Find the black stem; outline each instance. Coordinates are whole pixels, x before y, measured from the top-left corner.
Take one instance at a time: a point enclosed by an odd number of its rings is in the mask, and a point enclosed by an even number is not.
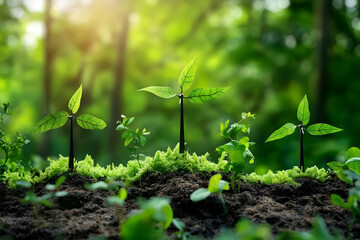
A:
[[[71,115],[69,116],[70,122],[70,145],[69,162],[69,168],[72,173],[74,169],[74,161],[73,144],[73,119],[74,119],[73,115]]]
[[[183,102],[184,96],[181,92],[181,94],[179,94],[180,104],[180,147],[179,151],[180,153],[184,153],[185,148],[184,131],[184,127],[183,110]]]
[[[300,129],[300,168],[302,172],[305,172],[304,161],[303,145],[303,141],[304,129],[302,124],[299,125]]]

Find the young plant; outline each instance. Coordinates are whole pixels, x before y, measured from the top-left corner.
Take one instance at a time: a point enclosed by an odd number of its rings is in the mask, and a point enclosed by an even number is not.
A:
[[[116,214],[118,218],[119,228],[124,217],[123,209],[121,208],[125,203],[125,201],[127,197],[127,192],[125,188],[125,184],[123,182],[119,181],[115,181],[108,183],[102,182],[104,181],[100,181],[95,183],[90,184],[86,183],[84,187],[88,190],[93,190],[102,189],[106,190],[110,192],[111,196],[107,197],[106,202],[107,200],[107,205],[112,206],[114,207]],[[118,193],[116,195],[116,192],[120,186],[122,186],[121,187]]]
[[[178,80],[180,89],[180,93],[178,95],[171,87],[157,86],[152,86],[141,89],[138,91],[147,91],[152,93],[162,98],[170,98],[178,96],[180,100],[179,105],[180,103],[180,147],[179,152],[184,154],[185,146],[184,131],[184,127],[183,100],[187,98],[190,102],[197,103],[204,103],[212,100],[217,98],[230,88],[229,87],[213,88],[197,88],[191,91],[188,96],[184,96],[184,92],[188,90],[191,86],[195,78],[196,73],[198,65],[198,59],[199,58],[195,57],[184,67],[182,71]]]
[[[173,220],[173,213],[172,209],[170,205],[170,200],[166,198],[161,198],[155,197],[148,200],[140,199],[137,201],[140,206],[140,210],[136,210],[131,212],[129,217],[121,226],[121,239],[128,240],[142,239],[143,240],[162,239],[166,239],[167,237],[165,230],[169,227]]]
[[[191,194],[190,198],[193,202],[197,202],[201,201],[205,199],[212,193],[216,193],[219,197],[223,207],[225,215],[227,212],[224,199],[223,200],[222,194],[223,190],[229,190],[229,184],[227,181],[221,180],[222,176],[218,173],[211,177],[209,183],[208,188],[200,188],[195,191]]]
[[[134,121],[135,117],[132,117],[128,118],[124,115],[121,115],[121,116],[123,120],[121,121],[117,121],[118,125],[116,129],[118,131],[124,131],[121,137],[125,139],[125,144],[124,142],[125,147],[132,143],[133,146],[128,148],[128,150],[133,155],[129,156],[135,158],[138,162],[141,168],[140,159],[141,158],[145,159],[145,155],[141,154],[139,150],[141,146],[145,146],[146,142],[146,137],[151,133],[147,131],[145,127],[141,132],[138,127],[135,131],[129,128],[129,125]]]
[[[343,181],[349,184],[353,184],[353,179],[344,172],[348,170],[349,170],[354,172],[359,175],[360,175],[360,149],[356,147],[351,147],[346,153],[346,159],[345,163],[342,163],[334,161],[330,162],[327,164],[331,169],[335,171],[338,177]]]
[[[14,164],[17,168],[19,164],[20,163],[15,163],[13,160],[17,153],[21,151],[22,147],[30,142],[29,140],[17,133],[16,139],[12,139],[7,136],[3,127],[0,127],[0,150],[1,148],[3,154],[3,158],[1,159],[0,160],[0,180],[3,176],[3,173],[9,169],[15,168],[13,166]],[[9,116],[10,112],[9,103],[3,103],[0,107],[0,124],[2,124],[5,116]]]
[[[23,203],[29,203],[34,205],[34,215],[37,219],[38,211],[40,204],[45,206],[51,208],[54,206],[51,200],[53,200],[58,197],[63,197],[67,195],[68,193],[64,191],[57,191],[59,186],[66,180],[66,176],[60,176],[55,182],[55,184],[46,184],[45,189],[50,191],[50,192],[40,196],[36,196],[35,192],[30,191],[26,192],[25,198],[23,199]],[[27,182],[23,181],[18,181],[16,185],[24,187],[26,188],[30,188],[31,184]]]
[[[322,135],[332,134],[337,132],[342,131],[342,129],[323,123],[317,123],[310,126],[306,128],[305,127],[309,122],[310,118],[310,114],[308,100],[306,94],[298,106],[297,113],[297,117],[301,124],[297,125],[291,123],[287,123],[279,129],[273,132],[265,142],[268,142],[280,139],[292,134],[298,126],[300,133],[300,170],[305,171],[304,165],[303,142],[303,135],[305,134],[305,130],[310,134],[315,136]]]
[[[65,111],[63,111],[48,115],[38,122],[34,130],[34,134],[36,134],[59,128],[63,126],[70,119],[70,135],[69,168],[72,173],[74,170],[74,161],[73,138],[73,122],[76,118],[77,123],[81,128],[91,130],[101,130],[105,128],[106,124],[104,121],[89,114],[82,114],[77,117],[74,116],[77,112],[79,108],[82,95],[82,84],[78,89],[71,98],[68,104],[68,107],[70,111],[70,114]]]
[[[242,113],[242,118],[240,121],[229,126],[229,119],[224,123],[221,122],[220,127],[220,136],[224,137],[230,140],[229,142],[223,145],[216,148],[216,149],[220,154],[225,152],[230,160],[225,167],[225,172],[231,171],[231,184],[234,191],[235,189],[235,178],[239,176],[238,188],[238,192],[240,192],[240,175],[243,171],[245,167],[246,163],[246,158],[250,158],[249,162],[251,165],[254,161],[254,157],[249,148],[253,144],[248,137],[241,137],[243,133],[249,134],[251,125],[249,124],[242,124],[246,119],[251,118],[255,119],[255,116],[249,112],[250,113]]]

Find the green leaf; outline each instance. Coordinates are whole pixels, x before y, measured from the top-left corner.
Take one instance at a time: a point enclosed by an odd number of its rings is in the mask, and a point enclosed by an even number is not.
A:
[[[73,95],[70,100],[68,104],[68,107],[72,113],[73,114],[75,114],[78,110],[79,108],[82,95],[82,85],[80,85],[80,86],[76,92]]]
[[[351,170],[359,175],[360,175],[360,159],[359,157],[355,157],[353,158],[352,158],[346,161],[345,165]]]
[[[105,128],[107,126],[105,122],[101,119],[95,117],[89,114],[83,114],[76,118],[78,125],[84,129],[95,130],[101,130]]]
[[[129,130],[127,130],[123,132],[121,136],[123,138],[127,138],[131,135],[131,131]]]
[[[66,180],[66,176],[62,176],[58,178],[55,182],[55,186],[58,187]]]
[[[304,125],[308,124],[309,120],[310,120],[310,116],[308,100],[306,94],[300,103],[297,110],[297,117],[300,122]]]
[[[140,142],[142,146],[145,146],[146,142],[146,138],[144,136],[140,136]]]
[[[119,192],[117,197],[123,200],[124,201],[125,201],[127,197],[127,193],[126,189],[122,188],[121,188]]]
[[[90,190],[96,190],[100,188],[103,189],[107,189],[108,187],[108,186],[105,182],[101,181],[94,183],[91,184],[87,183],[84,185],[85,189]]]
[[[219,191],[222,192],[224,190],[228,190],[230,189],[229,184],[227,181],[221,180],[220,179],[218,186],[219,184]]]
[[[201,188],[199,189],[198,189],[191,194],[190,199],[194,202],[198,202],[203,200],[209,196],[212,193],[207,190],[209,189]]]
[[[208,191],[212,193],[216,193],[219,192],[219,181],[220,181],[222,177],[220,173],[213,175],[210,179],[208,187]]]
[[[68,192],[64,191],[57,191],[59,192],[55,192],[54,196],[55,194],[55,197],[63,197],[68,195]]]
[[[122,124],[118,126],[117,126],[116,130],[119,131],[126,129],[124,128],[126,127]]]
[[[23,180],[19,180],[21,181],[17,181],[16,184],[18,186],[26,188],[30,188],[31,187],[31,183],[28,182]]]
[[[192,90],[188,97],[185,98],[189,99],[191,102],[196,103],[204,103],[210,101],[219,97],[220,96],[230,88],[228,87],[224,87],[220,88],[199,88]]]
[[[125,204],[123,203],[125,203],[123,199],[121,199],[116,196],[109,196],[111,197],[107,197],[107,205],[117,205],[121,206]]]
[[[134,121],[135,117],[131,117],[127,119],[126,120],[124,124],[125,124],[125,126],[131,125],[130,124]]]
[[[265,142],[268,142],[280,139],[292,134],[295,130],[297,126],[291,123],[288,123],[284,125],[279,129],[273,132]]]
[[[157,86],[152,86],[144,88],[137,90],[140,91],[145,91],[150,92],[162,98],[171,98],[177,95],[173,89],[169,87]]]
[[[173,224],[178,230],[183,231],[185,230],[185,225],[181,220],[174,218],[172,221]]]
[[[314,124],[308,127],[307,130],[311,135],[323,135],[330,134],[342,131],[342,129],[332,126],[328,124],[322,123],[316,123],[318,124]]]
[[[360,149],[356,147],[351,147],[351,148],[347,150],[346,154],[346,158],[347,160],[354,157],[360,157]]]
[[[181,89],[181,92],[185,91],[190,88],[191,85],[195,78],[196,73],[198,66],[198,57],[194,57],[183,69],[180,75],[179,80],[179,85]]]
[[[336,194],[331,194],[331,202],[334,204],[344,208],[346,207],[346,205],[344,201],[341,197],[342,196],[340,196]]]
[[[125,144],[124,145],[126,146],[130,144],[134,139],[135,138],[131,136],[129,137],[125,140]]]
[[[52,114],[50,114],[45,117],[38,122],[34,129],[33,133],[36,134],[48,131],[49,130],[50,130],[62,127],[67,122],[69,115],[67,112],[63,111]]]

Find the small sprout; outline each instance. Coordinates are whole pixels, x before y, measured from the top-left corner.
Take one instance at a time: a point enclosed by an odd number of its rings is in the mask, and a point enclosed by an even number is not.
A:
[[[53,114],[49,114],[38,122],[34,129],[34,134],[42,133],[50,130],[59,128],[66,124],[67,120],[70,120],[70,139],[69,162],[69,167],[70,171],[74,171],[74,164],[73,141],[73,121],[76,119],[77,123],[81,128],[91,130],[101,130],[105,128],[106,124],[104,121],[89,114],[82,114],[76,118],[74,115],[79,110],[82,94],[82,84],[78,89],[73,95],[68,103],[68,107],[70,111],[70,114],[65,111],[58,112]]]
[[[146,91],[151,93],[162,98],[172,98],[178,96],[180,100],[180,148],[179,152],[184,154],[185,147],[184,130],[183,107],[183,100],[188,98],[190,102],[197,103],[204,103],[212,100],[217,98],[229,89],[229,87],[213,88],[197,88],[191,91],[186,98],[183,93],[188,90],[191,86],[195,78],[198,66],[198,57],[195,57],[184,67],[181,73],[178,81],[180,89],[180,94],[177,94],[173,89],[169,87],[157,86],[152,86],[141,89],[137,91]]]
[[[244,134],[249,134],[251,125],[242,123],[249,118],[255,119],[255,115],[249,112],[247,113],[242,113],[242,118],[240,121],[229,126],[229,119],[224,123],[220,122],[220,136],[224,137],[230,140],[229,142],[223,145],[216,148],[219,153],[226,153],[230,160],[225,167],[225,171],[231,170],[231,186],[235,191],[235,179],[237,176],[239,180],[238,187],[238,192],[240,192],[240,175],[243,171],[246,165],[246,159],[250,159],[248,163],[253,164],[254,162],[254,157],[250,150],[250,146],[255,144],[254,142],[250,142],[250,138],[241,136]]]
[[[305,171],[304,163],[303,142],[303,135],[305,134],[305,130],[310,134],[315,136],[331,134],[337,132],[342,131],[342,129],[323,123],[319,123],[311,125],[307,128],[304,127],[309,123],[310,118],[310,114],[308,100],[306,94],[298,106],[297,113],[297,117],[301,124],[297,125],[291,123],[287,123],[277,130],[273,132],[265,142],[268,142],[276,140],[281,139],[289,135],[293,134],[296,128],[299,127],[300,131],[300,170]]]
[[[197,202],[201,201],[205,199],[212,193],[216,193],[219,197],[223,206],[224,211],[226,214],[226,208],[224,200],[222,196],[223,189],[224,190],[230,190],[229,183],[226,181],[220,179],[222,178],[221,174],[216,174],[210,178],[209,184],[207,189],[203,188],[200,188],[195,191],[191,194],[190,198],[193,202]]]

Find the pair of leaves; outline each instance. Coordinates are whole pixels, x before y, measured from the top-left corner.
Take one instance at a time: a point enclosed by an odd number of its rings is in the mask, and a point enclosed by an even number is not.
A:
[[[184,98],[189,100],[194,103],[204,103],[212,100],[217,98],[223,94],[223,93],[229,89],[229,87],[224,87],[220,88],[199,88],[195,89],[190,92],[189,96]],[[179,80],[180,91],[182,95],[182,93],[190,88],[195,78],[196,73],[198,66],[198,58],[196,57],[190,61],[183,69],[180,75]],[[138,91],[145,91],[153,93],[153,94],[162,98],[171,98],[177,96],[176,92],[172,88],[168,87],[160,86],[151,86],[143,88]]]
[[[230,189],[229,184],[227,181],[221,180],[222,177],[221,174],[216,174],[210,178],[209,184],[207,189],[204,188],[200,188],[195,191],[191,194],[190,199],[194,202],[198,202],[205,199],[206,198],[212,193],[221,194],[223,190],[228,190]]]
[[[330,134],[342,131],[342,129],[335,127],[325,123],[315,123],[317,124],[310,125],[306,130],[309,134],[317,136]],[[293,134],[296,128],[299,127],[294,124],[290,123],[287,123],[277,130],[273,132],[265,142],[268,142],[280,139],[292,134]],[[298,107],[297,113],[297,117],[303,126],[308,124],[310,117],[309,106],[307,96],[305,95]]]
[[[38,122],[34,129],[34,134],[36,134],[59,128],[65,125],[70,116],[66,111],[63,111],[52,114],[49,114]],[[79,126],[85,129],[94,130],[100,130],[105,128],[106,124],[104,121],[89,114],[83,114],[76,118],[76,120]],[[71,98],[68,104],[68,107],[71,112],[71,115],[75,114],[78,110],[80,106],[80,103],[82,95],[82,84],[79,88]]]

